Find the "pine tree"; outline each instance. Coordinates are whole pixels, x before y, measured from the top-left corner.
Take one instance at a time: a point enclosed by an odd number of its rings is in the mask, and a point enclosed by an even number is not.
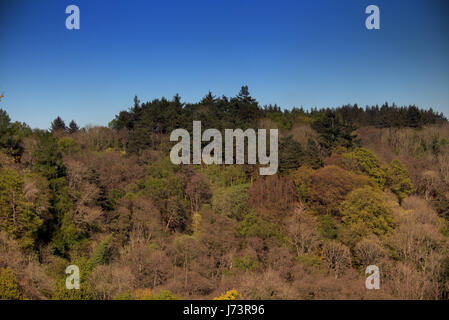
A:
[[[79,131],[79,127],[75,121],[73,120],[72,120],[69,125],[68,132],[71,134],[75,133]]]
[[[22,247],[25,248],[33,248],[37,233],[43,222],[41,218],[33,211],[33,204],[25,201],[23,193],[23,179],[15,170],[7,168],[0,169],[0,230],[4,230],[11,236],[19,240]]]
[[[51,132],[66,132],[67,130],[67,128],[65,123],[59,116],[54,120],[53,121],[51,125]]]
[[[6,112],[2,109],[0,109],[0,151],[12,156],[16,162],[19,162],[24,149],[23,150],[22,139],[27,136],[31,133],[31,129],[24,123],[16,122],[11,122],[10,118]]]
[[[294,169],[299,168],[304,160],[304,153],[301,144],[293,139],[292,136],[287,136],[289,137],[281,138],[279,148],[279,171],[282,175]]]
[[[304,163],[309,166],[313,169],[317,169],[323,166],[323,160],[321,159],[318,147],[314,140],[310,137],[307,142],[307,145],[304,159]]]
[[[99,244],[93,253],[89,261],[90,266],[93,270],[96,266],[104,264],[107,264],[109,259],[109,245],[112,239],[113,234],[111,234],[103,241]]]

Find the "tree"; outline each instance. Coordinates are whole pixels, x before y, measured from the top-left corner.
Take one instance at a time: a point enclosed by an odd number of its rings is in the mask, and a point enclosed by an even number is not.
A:
[[[382,235],[393,229],[395,225],[395,221],[390,212],[391,210],[384,199],[381,191],[369,186],[364,186],[364,187],[356,189],[347,195],[346,199],[341,205],[339,210],[344,224],[347,225],[353,235],[360,238],[371,234]]]
[[[33,169],[40,174],[45,177],[49,180],[65,177],[66,173],[66,169],[63,162],[63,156],[59,146],[58,139],[59,138],[55,137],[48,133],[42,133],[37,136],[37,143],[32,151],[33,165]]]
[[[247,214],[245,216],[241,223],[239,230],[240,235],[244,238],[257,237],[263,240],[267,240],[271,238],[281,238],[280,229],[277,224],[271,223],[259,217],[253,209]]]
[[[162,160],[151,164],[147,167],[148,176],[145,178],[143,194],[150,197],[159,211],[161,212],[162,218],[166,226],[166,230],[178,228],[184,229],[186,220],[185,195],[182,181],[179,176],[175,174],[178,168],[172,164],[168,158]]]
[[[243,128],[241,129],[253,128],[256,126],[260,111],[258,103],[255,99],[251,97],[247,86],[242,86],[240,91],[236,98],[231,99],[229,106],[229,111],[227,115],[232,125],[236,128]]]
[[[412,183],[407,170],[403,163],[399,159],[395,159],[390,163],[390,166],[387,170],[387,177],[386,186],[389,187],[392,192],[396,194],[400,203],[401,203],[404,198],[413,193],[415,189]]]
[[[52,133],[59,132],[66,132],[67,130],[67,128],[65,122],[58,116],[56,119],[55,118],[51,124],[51,131]]]
[[[319,150],[317,145],[313,139],[309,138],[307,142],[307,144],[304,156],[304,164],[309,166],[310,168],[314,169],[318,169],[322,167],[323,165],[323,160],[321,159]]]
[[[113,236],[113,234],[111,234],[96,247],[95,250],[89,260],[89,264],[92,269],[92,270],[99,265],[106,264],[109,262],[110,254],[109,250],[109,246]]]
[[[22,300],[23,298],[22,294],[18,285],[15,275],[9,267],[0,269],[0,300]]]
[[[79,127],[75,121],[73,119],[69,124],[68,132],[71,134],[75,133],[79,131]]]
[[[243,217],[248,211],[248,192],[249,184],[243,184],[239,185],[232,186],[225,188],[219,188],[214,191],[212,201],[212,206],[214,210],[219,213],[227,216],[231,218],[234,218],[240,221]]]
[[[338,242],[334,240],[329,240],[324,243],[323,248],[323,256],[329,270],[334,272],[336,279],[344,273],[346,269],[348,269],[351,265],[351,256],[349,248]]]
[[[250,187],[248,192],[249,196],[249,200],[248,203],[251,208],[255,208],[262,217],[269,221],[279,222],[284,218],[297,203],[298,197],[294,183],[289,177],[280,177],[275,175],[257,179]]]
[[[312,124],[312,128],[316,130],[320,134],[321,144],[328,152],[332,151],[336,146],[353,147],[355,140],[356,133],[355,135],[356,126],[349,120],[345,119],[339,114],[334,110],[327,110],[317,118]]]
[[[224,165],[220,165],[212,164],[200,169],[202,173],[203,172],[208,178],[212,186],[216,188],[223,187],[228,187],[248,183],[249,180],[243,166]]]
[[[302,166],[296,170],[290,175],[297,189],[297,191],[299,198],[302,202],[307,202],[310,200],[309,195],[309,188],[314,171],[313,169],[306,165]]]
[[[287,226],[286,230],[289,237],[289,241],[295,248],[298,256],[306,254],[311,254],[314,250],[318,248],[320,241],[318,234],[316,231],[317,223],[316,218],[305,210],[304,206],[300,204],[297,208],[294,209],[293,214],[287,221]]]
[[[43,222],[41,218],[33,211],[33,204],[25,201],[23,194],[23,178],[14,170],[7,168],[0,169],[0,229],[6,231],[11,236],[19,240],[23,248],[32,248],[35,244],[35,240],[39,229]]]
[[[0,150],[14,158],[15,162],[20,162],[21,157],[23,153],[24,149],[22,145],[23,139],[31,134],[31,130],[26,124],[17,122],[11,122],[10,118],[6,112],[2,109],[0,109]]]
[[[183,176],[184,184],[184,189],[186,194],[190,200],[191,212],[198,212],[202,203],[207,201],[211,198],[212,194],[210,187],[209,182],[206,176],[201,173],[198,173],[193,170],[184,170],[184,178]]]
[[[308,206],[320,214],[324,214],[339,215],[339,206],[349,192],[358,187],[365,185],[374,184],[368,177],[352,173],[336,166],[326,166],[326,167],[316,170],[308,181],[307,191],[308,189]]]
[[[361,172],[366,174],[374,179],[381,189],[384,187],[386,180],[386,176],[385,172],[381,167],[378,158],[370,151],[364,148],[358,148],[353,151],[342,154],[342,157],[344,165],[347,169]]]
[[[336,239],[338,235],[338,226],[336,220],[335,222],[335,218],[330,215],[324,215],[319,217],[319,221],[318,230],[320,233],[321,237],[328,239]]]
[[[0,128],[1,132],[5,132],[8,128],[10,124],[11,119],[10,118],[6,111],[5,111],[2,109],[0,109]]]
[[[291,135],[285,138],[281,138],[279,148],[279,172],[282,174],[288,173],[290,171],[299,168],[303,162],[304,154],[301,144],[293,139]]]

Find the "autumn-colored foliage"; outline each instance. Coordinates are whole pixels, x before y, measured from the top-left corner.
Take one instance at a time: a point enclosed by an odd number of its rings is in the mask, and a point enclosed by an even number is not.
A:
[[[249,191],[249,205],[257,210],[260,215],[270,221],[279,221],[285,216],[287,212],[291,210],[297,201],[297,193],[295,189],[293,181],[288,177],[271,176],[266,178],[260,178],[251,185]],[[270,193],[266,191],[270,189]]]
[[[345,198],[347,194],[356,188],[372,184],[372,181],[368,178],[364,176],[355,174],[336,166],[327,166],[314,172],[314,173],[310,178],[308,185],[308,195],[311,208],[321,214],[339,215],[338,207]]]

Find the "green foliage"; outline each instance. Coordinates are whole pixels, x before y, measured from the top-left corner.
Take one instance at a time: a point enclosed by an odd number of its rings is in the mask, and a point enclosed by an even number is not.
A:
[[[253,271],[257,269],[259,265],[257,261],[251,258],[251,256],[247,255],[242,257],[234,256],[233,261],[233,267],[240,270],[245,271]]]
[[[395,220],[391,214],[391,210],[386,203],[382,192],[370,186],[364,186],[349,193],[346,199],[341,205],[339,210],[342,216],[343,223],[347,226],[354,236],[359,237],[363,237],[371,234],[382,235],[395,227]]]
[[[324,269],[322,257],[316,254],[304,254],[296,257],[295,260],[299,262],[315,268],[318,270],[320,270]]]
[[[449,199],[446,195],[445,193],[440,190],[436,192],[436,196],[434,200],[432,201],[431,202],[434,208],[440,216],[449,222]]]
[[[329,109],[318,115],[316,119],[312,124],[312,128],[320,134],[320,143],[326,150],[331,151],[337,146],[341,146],[349,148],[353,146],[355,141],[355,134],[356,126],[352,122],[335,111]]]
[[[63,137],[57,140],[59,150],[65,155],[76,153],[77,153],[81,150],[80,149],[77,143],[73,138],[67,137]]]
[[[34,171],[40,174],[50,180],[59,178],[65,176],[66,172],[66,169],[63,162],[63,156],[58,143],[58,138],[48,133],[40,133],[37,137],[37,144],[34,149],[32,155],[33,159]]]
[[[306,202],[310,200],[308,186],[310,185],[312,177],[314,173],[313,169],[306,165],[304,165],[299,168],[291,174],[292,179],[297,189],[299,198],[301,201]]]
[[[53,300],[92,300],[94,297],[91,290],[81,285],[79,290],[75,289],[70,290],[65,287],[65,281],[64,284],[59,286],[58,287],[55,291],[53,296]]]
[[[73,120],[69,123],[68,132],[71,134],[75,133],[79,131],[79,127],[75,121]]]
[[[108,209],[113,211],[116,206],[118,201],[125,196],[125,193],[118,189],[114,188],[109,192],[108,199]]]
[[[14,122],[12,123],[7,113],[2,109],[0,109],[0,151],[5,153],[13,157],[17,163],[19,162],[24,150],[22,145],[23,139],[31,134],[31,130],[28,125],[24,123]]]
[[[394,159],[390,164],[390,168],[388,168],[387,173],[387,177],[386,186],[390,188],[391,191],[397,195],[399,202],[402,202],[403,199],[414,192],[415,190],[410,178],[407,170],[403,163],[399,159]]]
[[[132,296],[129,292],[126,292],[118,294],[111,299],[113,300],[132,300]]]
[[[70,213],[73,207],[73,202],[70,196],[69,189],[67,185],[67,181],[65,177],[62,177],[54,179],[50,180],[50,181],[51,205],[52,212],[57,221],[61,220],[63,216]]]
[[[113,234],[111,234],[96,247],[89,260],[89,263],[92,269],[94,269],[99,265],[101,265],[109,263],[110,255],[109,246],[113,236]]]
[[[278,128],[286,131],[291,129],[295,119],[292,117],[288,117],[285,112],[284,114],[282,111],[272,112],[266,114],[267,118],[268,118],[275,122]]]
[[[208,178],[212,186],[217,188],[224,187],[231,187],[231,186],[244,184],[248,182],[248,178],[244,170],[243,166],[225,165],[220,165],[212,164],[201,168],[201,172],[205,174]]]
[[[52,133],[59,132],[66,132],[67,130],[67,128],[65,122],[58,116],[56,119],[55,118],[51,124],[51,128],[50,129]]]
[[[381,167],[378,158],[370,151],[364,148],[356,148],[354,151],[343,153],[342,156],[343,161],[348,169],[362,172],[373,178],[381,189],[384,187],[386,180],[386,175],[385,171]]]
[[[258,237],[264,240],[274,237],[280,240],[282,239],[282,235],[277,225],[266,221],[259,217],[253,209],[247,214],[245,216],[240,225],[239,232],[243,238],[254,237]]]
[[[328,239],[336,239],[338,235],[338,226],[335,220],[332,216],[328,215],[324,215],[319,217],[319,222],[318,229],[322,237]]]
[[[168,100],[164,98],[141,104],[139,100],[134,100],[134,106],[128,111],[122,111],[109,125],[116,130],[128,129],[130,134],[127,146],[127,151],[131,153],[139,153],[141,150],[150,146],[154,146],[159,142],[150,140],[151,136],[155,134],[167,134],[178,128],[192,129],[192,120],[200,120],[205,127],[221,130],[227,128],[240,128],[244,130],[248,128],[255,128],[261,111],[256,100],[251,97],[247,86],[243,86],[237,96],[229,99],[225,97],[216,99],[210,92],[200,103],[185,105],[181,103],[179,95],[174,96],[172,100]]]
[[[163,216],[164,223],[173,228],[179,227],[184,229],[187,218],[186,211],[186,199],[181,178],[176,173],[179,169],[172,164],[168,158],[151,164],[147,170],[148,175],[143,182],[143,189],[141,192],[143,195],[151,197],[155,206],[158,208]]]
[[[33,161],[33,171],[48,179],[50,190],[50,211],[52,216],[47,227],[47,233],[51,233],[55,223],[61,224],[61,221],[64,216],[70,212],[73,207],[73,203],[69,193],[66,177],[66,167],[64,166],[63,155],[60,143],[58,138],[48,133],[44,132],[37,135],[37,143],[34,148],[32,153]],[[62,146],[66,145],[63,141]],[[70,141],[68,145],[72,145]]]
[[[213,194],[212,202],[212,206],[215,211],[219,213],[238,220],[241,220],[248,211],[248,194],[249,184],[244,184],[242,185],[237,185],[225,188],[220,188],[216,190]]]
[[[7,168],[0,169],[0,230],[5,230],[11,236],[19,240],[23,248],[33,248],[37,233],[43,222],[41,218],[33,210],[33,204],[25,201],[23,193],[23,179],[15,170]]]
[[[81,257],[69,264],[79,266],[80,274],[80,289],[67,289],[66,284],[66,280],[68,275],[64,272],[58,280],[56,285],[56,289],[54,293],[52,298],[55,300],[92,300],[95,296],[93,291],[88,280],[90,277],[93,270],[91,262],[85,258]]]
[[[87,236],[74,224],[70,214],[66,214],[63,218],[60,227],[56,231],[54,235],[53,242],[53,247],[56,254],[66,258],[71,249],[78,247],[82,241]]]
[[[11,269],[7,267],[0,269],[0,300],[23,300],[23,296],[20,289],[15,276]]]
[[[323,161],[320,156],[320,152],[317,145],[313,139],[309,138],[307,142],[307,145],[305,151],[303,160],[304,164],[312,168],[313,169],[318,169],[322,167],[323,165]]]
[[[294,140],[291,135],[285,138],[281,138],[279,145],[279,173],[284,174],[288,173],[292,170],[299,168],[304,160],[303,161],[304,156],[304,152],[300,143]]]
[[[386,103],[379,107],[378,105],[364,108],[360,108],[356,105],[347,105],[336,109],[337,114],[355,123],[362,124],[368,126],[374,126],[383,128],[398,127],[420,128],[424,125],[444,122],[446,119],[442,113],[438,113],[431,109],[427,110],[418,109],[415,105],[410,105],[406,107],[399,107],[394,104],[392,105]]]
[[[180,300],[180,297],[175,294],[169,290],[162,290],[155,294],[151,295],[149,300]]]

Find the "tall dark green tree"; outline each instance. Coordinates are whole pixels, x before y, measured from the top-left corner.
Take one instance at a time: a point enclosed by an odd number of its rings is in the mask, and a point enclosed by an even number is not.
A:
[[[304,159],[304,163],[313,169],[317,169],[323,166],[323,161],[320,155],[320,152],[318,147],[314,140],[310,137],[307,142],[307,145],[305,150]]]
[[[240,128],[244,129],[249,128],[255,128],[257,125],[257,121],[260,115],[260,109],[258,103],[250,94],[247,86],[242,86],[236,98],[231,99],[229,106],[228,117],[229,117],[234,128]]]
[[[23,152],[23,148],[22,143],[23,138],[31,134],[31,130],[25,123],[15,122],[11,122],[9,116],[4,110],[0,109],[0,151],[1,151],[13,157],[16,162],[20,162],[21,157]]]
[[[312,125],[312,128],[316,130],[320,135],[320,142],[323,147],[330,153],[336,146],[353,147],[355,141],[356,135],[355,131],[357,127],[349,120],[345,119],[334,110],[328,109],[315,120]]]
[[[62,255],[65,253],[64,248],[70,247],[67,239],[74,239],[79,240],[78,232],[71,222],[71,215],[73,203],[69,193],[66,176],[66,168],[63,161],[62,151],[60,149],[57,137],[47,132],[39,132],[37,136],[37,144],[32,152],[33,164],[33,170],[48,179],[50,192],[50,206],[49,211],[51,216],[45,223],[44,230],[41,237],[46,241],[55,236],[55,252]]]
[[[58,116],[56,119],[55,118],[51,124],[51,131],[52,133],[57,132],[66,132],[67,130],[67,128],[65,122]]]
[[[79,127],[75,121],[73,120],[69,123],[68,132],[71,134],[75,133],[79,131]]]
[[[289,137],[281,138],[279,146],[279,171],[281,174],[285,174],[294,169],[299,168],[302,164],[304,160],[304,152],[301,144],[293,139],[292,136],[287,136]]]

